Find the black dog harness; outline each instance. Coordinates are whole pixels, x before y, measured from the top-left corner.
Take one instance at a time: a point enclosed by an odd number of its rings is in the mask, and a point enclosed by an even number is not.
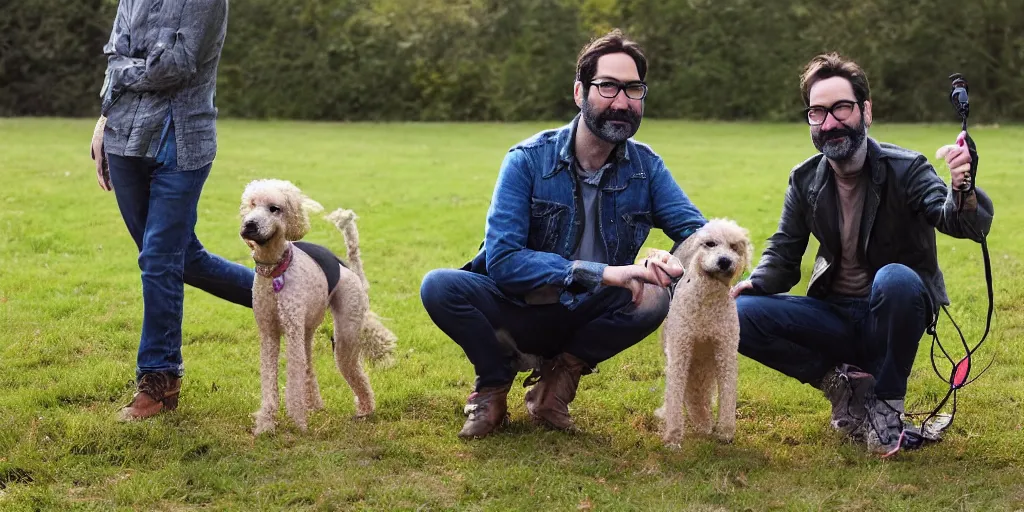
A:
[[[348,268],[346,264],[329,249],[319,245],[307,242],[293,242],[294,246],[312,258],[322,270],[327,280],[327,289],[328,295],[332,292],[340,279],[340,270],[338,265]]]

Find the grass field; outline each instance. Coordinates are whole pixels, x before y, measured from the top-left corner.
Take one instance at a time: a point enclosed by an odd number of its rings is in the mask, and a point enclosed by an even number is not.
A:
[[[572,435],[542,430],[528,423],[518,384],[509,396],[513,424],[499,435],[473,442],[459,441],[460,413],[474,376],[460,349],[430,323],[418,299],[419,280],[431,268],[459,266],[475,253],[501,156],[516,141],[558,123],[437,125],[220,122],[220,151],[200,204],[199,237],[210,250],[235,261],[252,265],[238,231],[238,198],[249,180],[266,177],[289,178],[328,208],[356,209],[373,307],[401,339],[396,365],[370,370],[379,410],[370,421],[354,421],[352,394],[334,368],[325,329],[317,336],[315,362],[326,405],[303,434],[282,416],[277,434],[253,439],[251,414],[259,404],[257,331],[250,311],[186,288],[184,335],[185,378],[179,410],[139,424],[115,423],[116,411],[130,399],[142,309],[136,250],[117,212],[113,195],[98,190],[88,155],[92,120],[0,120],[0,509],[153,509],[680,510],[1024,510],[1024,233],[1024,206],[1014,200],[1024,184],[1024,127],[978,127],[972,131],[982,156],[978,180],[997,203],[990,243],[996,298],[993,330],[977,360],[997,359],[988,374],[962,391],[957,419],[942,443],[883,461],[836,437],[827,426],[828,405],[818,392],[740,357],[738,436],[732,445],[690,438],[678,452],[662,448],[653,412],[663,396],[662,360],[655,335],[600,366],[600,373],[584,377],[572,411],[583,433]],[[706,216],[731,216],[751,231],[758,253],[776,225],[789,169],[814,152],[804,126],[647,121],[637,136],[662,154],[678,181]],[[939,235],[939,252],[953,304],[951,311],[972,341],[982,334],[986,301],[979,245]],[[871,135],[933,155],[936,147],[954,139],[957,126],[888,126],[878,122]],[[908,409],[932,408],[947,387],[931,370],[925,339],[910,384]],[[341,237],[325,220],[315,218],[308,239],[342,250]],[[812,240],[797,293],[803,294],[815,244]],[[943,318],[939,332],[955,350],[953,327]],[[668,238],[654,230],[647,245],[668,248]]]

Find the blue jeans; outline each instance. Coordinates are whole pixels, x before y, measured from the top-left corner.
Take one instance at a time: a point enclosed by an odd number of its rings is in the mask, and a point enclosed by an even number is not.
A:
[[[144,312],[136,372],[137,378],[144,373],[169,372],[182,377],[184,368],[181,352],[184,287],[186,283],[231,302],[251,308],[254,271],[248,267],[228,261],[206,251],[194,233],[197,217],[197,204],[212,164],[193,170],[177,169],[173,126],[165,135],[167,141],[157,158],[125,157],[107,153],[111,180],[121,215],[139,250],[138,263],[141,271]]]
[[[934,316],[933,304],[922,280],[913,270],[901,264],[890,264],[880,269],[875,275],[869,296],[864,298],[833,296],[821,300],[802,296],[782,295],[755,296],[741,295],[737,300],[740,328],[739,353],[814,387],[819,386],[822,378],[832,368],[843,363],[856,365],[876,378],[875,395],[882,400],[903,399],[920,340]]]
[[[629,290],[615,287],[603,288],[572,310],[559,303],[524,306],[506,299],[491,277],[464,270],[439,269],[429,272],[424,278],[420,289],[422,303],[433,322],[462,348],[476,370],[476,390],[512,383],[516,374],[496,337],[495,330],[506,329],[514,339],[520,351],[549,358],[565,352],[580,358],[592,368],[642,340],[658,328],[669,311],[668,290],[658,290],[656,296],[648,295],[639,307],[633,304]]]

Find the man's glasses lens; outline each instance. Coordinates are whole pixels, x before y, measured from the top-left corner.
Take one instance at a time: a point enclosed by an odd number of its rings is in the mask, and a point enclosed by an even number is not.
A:
[[[620,90],[623,90],[628,98],[637,100],[645,98],[647,87],[644,83],[637,82],[626,84],[620,84],[616,82],[594,82],[593,84],[597,86],[599,94],[603,97],[608,98],[614,98],[618,94]]]
[[[857,103],[845,101],[841,101],[836,103],[829,108],[818,106],[806,108],[806,114],[808,122],[813,125],[822,124],[830,111],[834,118],[839,121],[844,121],[852,115],[854,107]]]

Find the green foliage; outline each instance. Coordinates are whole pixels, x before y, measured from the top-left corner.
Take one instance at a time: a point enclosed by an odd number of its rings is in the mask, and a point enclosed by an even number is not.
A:
[[[575,61],[579,49],[592,37],[619,26],[646,47],[651,61],[648,113],[651,117],[705,119],[796,120],[801,106],[797,83],[802,66],[817,52],[836,50],[856,59],[866,68],[874,91],[876,120],[945,121],[956,118],[945,96],[951,72],[963,72],[971,83],[972,117],[989,123],[1024,120],[1024,99],[1018,93],[1024,86],[1024,0],[1001,0],[923,0],[829,3],[800,0],[786,3],[745,0],[389,0],[248,0],[230,3],[229,33],[223,55],[217,101],[223,116],[331,120],[526,120],[566,118],[575,110],[571,95]],[[101,52],[113,19],[115,0],[88,0],[68,3],[55,0],[24,0],[0,5],[0,115],[92,115],[98,110],[97,93],[105,64]]]

